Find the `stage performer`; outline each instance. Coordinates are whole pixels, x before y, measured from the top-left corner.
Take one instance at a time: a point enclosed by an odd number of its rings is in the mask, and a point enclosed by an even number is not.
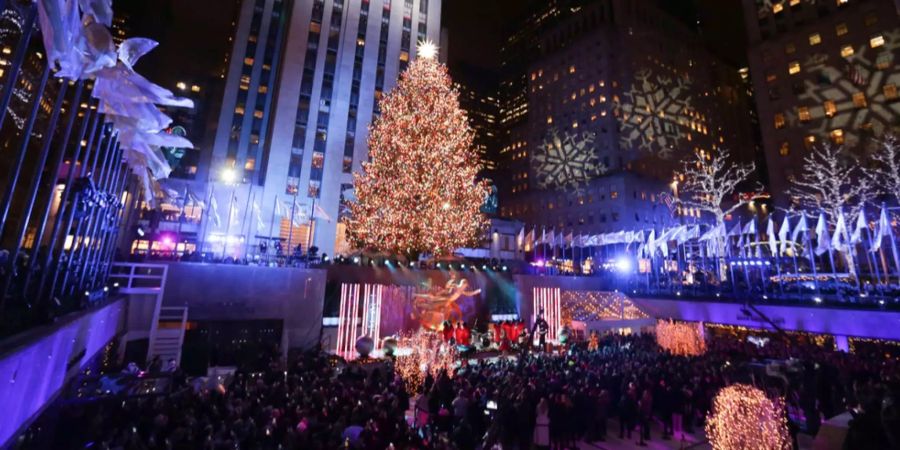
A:
[[[460,329],[458,335],[458,341],[460,345],[469,346],[471,345],[471,329],[463,322],[459,322]]]
[[[594,351],[598,350],[599,346],[599,336],[596,330],[592,330],[590,334],[590,336],[588,346],[588,351]]]
[[[519,320],[518,319],[515,323],[514,332],[514,336],[518,337],[520,336],[526,331],[526,327],[523,321]]]
[[[502,323],[493,322],[492,325],[492,329],[493,335],[492,335],[494,343],[498,344],[499,345],[501,341],[502,337],[501,338]]]
[[[503,330],[505,334],[505,338],[509,343],[514,342],[516,336],[514,333],[514,327],[512,321],[503,321]]]
[[[501,339],[500,341],[499,350],[505,354],[510,348],[510,337],[507,333],[508,328],[505,322],[500,328]]]
[[[449,320],[445,320],[442,324],[442,337],[445,342],[449,343],[454,336],[454,330],[452,325]]]
[[[534,324],[530,333],[534,335],[536,331],[539,338],[539,347],[543,350],[546,346],[546,338],[549,331],[549,325],[543,317],[543,309],[541,309],[539,313],[538,317]]]

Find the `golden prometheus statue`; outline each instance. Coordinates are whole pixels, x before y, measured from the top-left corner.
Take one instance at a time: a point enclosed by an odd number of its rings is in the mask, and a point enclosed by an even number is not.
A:
[[[455,315],[455,320],[462,320],[462,312],[456,301],[463,296],[470,297],[481,293],[481,289],[467,290],[469,285],[467,280],[463,278],[459,279],[453,278],[449,279],[443,287],[431,288],[426,292],[414,294],[411,317],[419,321],[422,327],[432,330],[437,330],[444,321],[450,320]]]

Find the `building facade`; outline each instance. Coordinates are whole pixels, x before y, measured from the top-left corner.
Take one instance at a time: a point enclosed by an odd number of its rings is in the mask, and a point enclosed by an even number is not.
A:
[[[168,196],[179,199],[177,217],[163,217],[167,230],[166,242],[175,242],[173,249],[198,252],[216,257],[250,257],[262,253],[274,254],[279,247],[284,254],[298,250],[305,254],[312,246],[325,256],[348,251],[341,219],[344,201],[352,199],[353,174],[369,156],[366,142],[368,125],[378,114],[378,99],[393,87],[415,54],[417,41],[439,41],[441,0],[244,0],[240,7],[224,78],[224,87],[210,150],[202,149],[190,181],[167,182]],[[196,234],[184,233],[186,226],[196,228]]]
[[[508,141],[501,151],[500,163],[506,170],[500,190],[501,216],[521,220],[530,226],[579,233],[589,233],[658,228],[672,223],[697,220],[700,212],[692,209],[679,210],[673,200],[678,194],[678,178],[673,177],[682,159],[696,151],[713,152],[726,147],[741,160],[752,160],[753,150],[746,97],[737,68],[728,67],[703,48],[694,32],[648,3],[612,0],[584,2],[533,37],[541,41],[530,45],[541,52],[527,67],[527,113],[521,123],[510,128]]]
[[[852,0],[814,1],[802,0],[770,1],[743,0],[748,32],[750,73],[753,82],[772,194],[776,203],[789,204],[790,180],[801,172],[804,158],[813,147],[828,142],[843,146],[862,162],[882,135],[900,129],[900,67],[897,63],[900,52],[900,22],[896,3],[889,0]]]

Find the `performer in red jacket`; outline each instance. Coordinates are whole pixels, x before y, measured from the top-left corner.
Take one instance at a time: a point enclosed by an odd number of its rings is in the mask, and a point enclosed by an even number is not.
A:
[[[454,338],[454,330],[452,324],[448,321],[445,320],[442,325],[442,337],[444,342],[448,342]]]

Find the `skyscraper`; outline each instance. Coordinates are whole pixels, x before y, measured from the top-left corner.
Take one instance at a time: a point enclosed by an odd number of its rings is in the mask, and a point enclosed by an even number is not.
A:
[[[240,256],[257,254],[263,242],[272,254],[275,243],[280,241],[285,253],[299,245],[304,253],[312,246],[329,255],[346,248],[340,218],[344,210],[340,204],[352,197],[352,175],[367,158],[367,126],[379,114],[377,100],[392,87],[415,54],[417,41],[439,41],[441,0],[244,0],[241,4],[230,51],[224,89],[209,161],[201,157],[193,180],[176,193],[186,202],[206,205],[194,242],[184,246],[211,255]]]
[[[743,0],[750,46],[749,53],[750,73],[754,87],[770,181],[770,188],[777,202],[787,204],[790,180],[801,172],[804,157],[812,147],[827,142],[843,146],[858,157],[866,155],[884,134],[900,127],[900,95],[897,90],[900,85],[900,21],[896,4],[890,0],[837,0],[825,1],[793,0],[767,1]]]
[[[675,221],[698,219],[699,211],[689,208],[679,211],[673,199],[677,196],[679,179],[673,179],[673,171],[680,168],[680,161],[694,151],[713,152],[725,147],[741,159],[752,159],[748,112],[737,69],[727,66],[702,47],[697,36],[687,27],[649,3],[608,0],[574,2],[535,35],[527,46],[539,52],[526,67],[527,93],[524,119],[509,129],[509,140],[501,151],[500,164],[507,170],[500,190],[501,216],[520,219],[531,225],[588,233],[660,227]]]

